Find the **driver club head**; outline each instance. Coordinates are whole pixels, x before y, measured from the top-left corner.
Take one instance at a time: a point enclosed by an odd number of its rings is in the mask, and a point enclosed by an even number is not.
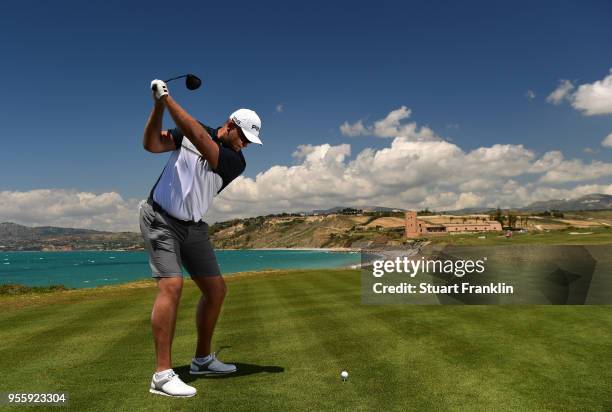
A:
[[[181,78],[185,78],[185,83],[188,90],[194,90],[198,89],[201,85],[202,81],[198,77],[193,74],[186,74],[184,75],[183,75],[171,78],[164,81],[167,83],[171,81],[176,80]]]
[[[198,89],[201,85],[201,80],[196,76],[192,74],[187,74],[186,77],[186,85],[187,89],[192,90],[194,90]]]

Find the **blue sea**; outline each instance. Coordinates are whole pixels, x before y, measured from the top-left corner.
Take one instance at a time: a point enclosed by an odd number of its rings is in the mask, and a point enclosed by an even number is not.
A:
[[[103,251],[76,251],[74,252],[0,252],[0,284],[16,283],[32,286],[44,286],[60,284],[73,288],[88,288],[104,285],[117,284],[142,279],[150,278],[147,252]],[[236,272],[276,269],[330,268],[346,267],[360,263],[360,253],[335,252],[316,250],[217,250],[216,255],[223,274]],[[186,277],[188,272],[184,271]]]

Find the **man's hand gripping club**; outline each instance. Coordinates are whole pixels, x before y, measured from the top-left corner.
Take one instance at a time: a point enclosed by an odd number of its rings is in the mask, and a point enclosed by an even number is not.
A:
[[[152,89],[154,93],[154,97],[156,100],[160,100],[163,96],[165,96],[169,95],[168,89],[166,84],[163,80],[156,79],[151,82],[151,89]]]
[[[168,88],[165,82],[158,79],[151,81],[151,86],[156,102],[161,102],[168,110],[176,125],[198,150],[207,161],[211,168],[215,171],[218,165],[219,147],[212,140],[204,128],[175,101],[169,94]]]

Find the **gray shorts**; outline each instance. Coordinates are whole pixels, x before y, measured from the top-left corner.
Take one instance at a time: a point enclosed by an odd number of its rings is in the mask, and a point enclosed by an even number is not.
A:
[[[140,211],[140,228],[144,241],[145,247],[149,254],[149,262],[153,278],[182,276],[182,265],[192,277],[201,276],[220,276],[221,272],[208,234],[208,226],[205,222],[197,223],[188,223],[175,219],[164,212],[153,208],[151,201],[142,204]]]

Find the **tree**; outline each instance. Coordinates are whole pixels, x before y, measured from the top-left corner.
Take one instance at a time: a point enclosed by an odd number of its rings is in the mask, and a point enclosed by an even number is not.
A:
[[[500,208],[498,206],[497,208],[493,215],[490,216],[491,220],[498,221],[502,226],[503,228],[504,224],[504,217]]]
[[[517,220],[517,216],[508,211],[507,219],[508,221],[508,226],[512,229],[514,229],[516,225]]]
[[[557,210],[552,210],[551,212],[552,217],[559,218],[563,218],[564,216],[564,215],[561,211]]]

